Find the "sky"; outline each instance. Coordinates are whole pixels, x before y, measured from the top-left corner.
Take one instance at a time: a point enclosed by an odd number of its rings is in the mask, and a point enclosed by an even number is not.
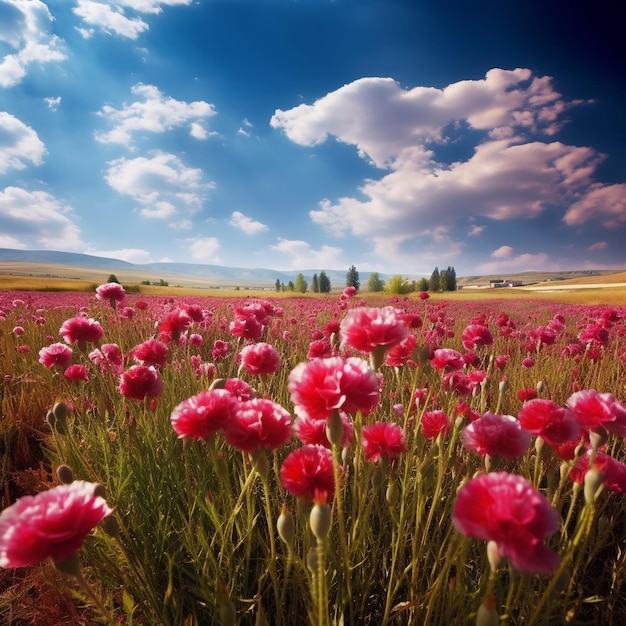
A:
[[[392,274],[429,276],[435,267],[454,266],[457,276],[539,270],[626,269],[626,44],[616,3],[609,0],[123,0],[0,0],[0,248],[87,253],[139,263],[163,261],[288,270],[356,269]]]

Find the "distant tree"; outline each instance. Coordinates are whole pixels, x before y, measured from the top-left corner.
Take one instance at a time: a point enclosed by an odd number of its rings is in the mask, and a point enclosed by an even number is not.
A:
[[[287,290],[291,292],[292,292],[296,289],[295,288],[293,281],[290,280],[287,285]]]
[[[420,292],[424,292],[429,290],[429,282],[427,278],[423,277],[418,281],[417,282],[416,287],[416,291]]]
[[[387,284],[387,290],[390,294],[397,295],[409,293],[410,287],[408,280],[400,275],[393,275],[389,280]]]
[[[349,269],[346,275],[346,287],[354,287],[357,291],[360,287],[359,273],[353,264]]]
[[[385,283],[379,276],[378,272],[371,272],[368,279],[368,286],[367,288],[369,292],[380,292],[384,291],[385,287]]]
[[[449,291],[449,275],[447,270],[443,270],[440,272],[439,289],[441,291]]]
[[[119,283],[119,281],[115,275],[116,274],[110,274],[107,280],[108,283]]]
[[[275,284],[275,290],[276,292],[280,292],[281,290],[281,282],[277,277]]]
[[[457,291],[457,280],[455,268],[449,265],[447,269],[448,279],[448,291]]]
[[[331,289],[331,284],[330,280],[325,271],[321,271],[319,278],[319,293],[330,293]]]
[[[281,282],[281,291],[284,292],[286,291],[286,287],[284,283],[285,282]]]
[[[438,267],[435,268],[431,275],[429,282],[429,291],[434,292],[438,292],[440,288],[440,275]]]
[[[296,292],[301,293],[305,293],[308,288],[308,284],[304,277],[302,273],[299,273],[296,278],[295,284],[294,288]]]
[[[311,291],[314,293],[319,293],[320,289],[319,288],[319,279],[317,273],[314,273],[312,278],[311,287]]]

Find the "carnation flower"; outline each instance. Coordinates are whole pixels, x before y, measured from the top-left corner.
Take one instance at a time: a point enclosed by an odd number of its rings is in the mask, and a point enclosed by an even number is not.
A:
[[[249,384],[238,378],[228,378],[224,383],[224,388],[232,393],[241,401],[246,401],[251,399],[253,395],[253,391]]]
[[[39,362],[43,365],[48,368],[58,367],[63,368],[67,367],[71,362],[73,353],[72,349],[68,346],[62,343],[54,343],[39,350]]]
[[[430,362],[432,367],[439,370],[444,370],[448,372],[461,370],[465,364],[461,353],[453,349],[445,348],[440,349],[436,349]]]
[[[347,313],[340,325],[340,333],[343,342],[358,351],[370,353],[379,348],[385,350],[403,341],[409,334],[408,328],[400,317],[398,311],[393,307],[389,306],[384,308],[364,307],[356,308]]]
[[[269,344],[260,342],[246,346],[239,352],[238,359],[242,367],[248,374],[261,376],[273,374],[280,368],[280,356],[276,348]]]
[[[524,455],[528,450],[531,438],[530,433],[523,429],[520,423],[512,416],[487,413],[485,415],[467,425],[461,435],[462,443],[465,448],[483,456],[487,455],[491,457],[498,456],[510,459]]]
[[[393,461],[397,460],[402,452],[406,452],[408,448],[406,442],[404,433],[401,427],[394,423],[382,422],[378,422],[373,424],[364,426],[361,433],[365,458],[370,461],[375,462],[383,458]]]
[[[85,351],[87,343],[98,343],[105,332],[99,322],[91,318],[79,316],[64,321],[60,329],[59,333],[68,344],[77,344],[80,351]]]
[[[136,365],[131,367],[121,375],[119,386],[120,393],[127,398],[140,401],[144,401],[147,397],[154,398],[160,396],[163,390],[163,383],[157,371],[153,366]]]
[[[601,472],[603,477],[603,485],[607,490],[618,493],[622,493],[626,491],[626,466],[612,457],[600,451],[597,451],[594,458],[594,467]],[[589,462],[591,450],[586,453],[578,457],[574,465],[569,472],[569,476],[575,483],[584,484],[584,479],[586,474],[589,469]]]
[[[224,389],[213,389],[201,392],[183,401],[174,408],[171,415],[171,425],[180,438],[184,437],[197,440],[206,440],[227,425],[233,416],[238,400],[232,393]]]
[[[193,320],[187,312],[181,309],[176,309],[166,316],[158,325],[158,331],[168,337],[170,341],[178,342],[182,333],[186,331],[191,325]]]
[[[157,339],[151,338],[134,347],[131,353],[135,361],[140,364],[146,366],[153,366],[161,368],[166,364],[169,351],[168,345]]]
[[[96,484],[83,481],[74,481],[69,484],[63,484],[33,496],[24,496],[0,513],[0,568],[32,566],[48,558],[59,563],[69,557],[81,547],[88,534],[107,516],[112,512],[103,497],[95,494]]]
[[[252,452],[263,449],[274,449],[289,441],[291,437],[291,416],[283,407],[268,399],[259,398],[239,403],[235,408],[234,414],[225,427],[225,438],[229,444],[245,452]]]
[[[426,439],[436,439],[441,433],[444,438],[448,435],[451,425],[449,416],[442,410],[425,411],[422,416],[420,426],[422,433]]]
[[[313,419],[307,416],[301,416],[296,418],[292,428],[294,433],[304,444],[319,444],[331,449],[331,447],[326,431],[326,420]],[[340,415],[343,427],[340,445],[343,448],[349,446],[354,438],[354,428],[352,423],[348,416],[344,413],[340,411]]]
[[[575,421],[584,429],[592,431],[602,429],[626,437],[626,406],[620,402],[610,393],[601,393],[593,389],[589,389],[576,392],[570,396],[566,403],[566,407]]]
[[[417,339],[415,335],[409,334],[403,341],[391,347],[386,351],[385,356],[384,365],[391,367],[400,367],[404,366],[408,363],[412,356],[417,344]]]
[[[76,382],[81,380],[84,381],[88,381],[89,379],[87,368],[81,364],[73,364],[68,367],[64,372],[64,376],[70,380]]]
[[[480,324],[470,324],[463,330],[461,338],[463,346],[466,350],[474,350],[476,347],[490,345],[493,343],[493,337],[491,332],[488,327]]]
[[[101,372],[111,371],[116,375],[120,375],[123,370],[123,356],[119,347],[117,344],[112,343],[110,344],[103,344],[100,349],[95,349],[89,353],[88,357],[91,362],[100,367]]]
[[[580,428],[569,412],[552,401],[547,399],[540,399],[536,398],[525,402],[518,415],[519,422],[523,428],[531,434],[539,436],[551,446],[563,444],[567,441],[578,440]]]
[[[335,490],[335,485],[332,456],[331,451],[322,445],[306,445],[291,452],[284,460],[279,474],[282,485],[287,492],[296,497],[300,497],[310,502],[316,500],[324,503],[332,500]]]
[[[535,490],[529,481],[520,476],[503,472],[494,472],[481,475],[466,482],[458,491],[452,519],[455,528],[464,535],[482,540],[495,542],[499,555],[508,559],[519,572],[526,573],[551,574],[559,565],[559,555],[545,546],[543,542],[560,529],[559,515],[544,495]]]
[[[120,283],[112,282],[100,285],[96,289],[96,299],[104,301],[108,301],[113,309],[116,309],[117,303],[120,303],[124,301],[126,297],[126,292]]]

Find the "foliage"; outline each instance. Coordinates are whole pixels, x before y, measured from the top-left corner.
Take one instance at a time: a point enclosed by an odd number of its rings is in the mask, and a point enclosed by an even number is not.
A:
[[[324,270],[322,270],[319,277],[319,293],[331,293],[331,282],[329,278]]]
[[[304,277],[302,273],[299,273],[296,277],[295,285],[294,288],[297,293],[306,293],[308,288],[308,284]]]
[[[255,391],[293,412],[287,381],[291,369],[306,360],[312,333],[324,337],[329,323],[339,322],[358,301],[341,298],[288,298],[260,304],[263,309],[279,308],[264,327],[262,339],[280,352],[283,364],[276,374],[258,379],[238,370],[237,353],[252,340],[236,339],[228,329],[238,310],[254,301],[248,298],[149,297],[133,295],[117,311],[85,294],[20,294],[0,292],[0,440],[3,504],[57,483],[56,470],[62,463],[71,466],[77,478],[104,484],[117,528],[98,528],[81,551],[82,568],[114,623],[177,624],[216,624],[234,606],[239,624],[288,624],[472,624],[488,588],[502,624],[600,623],[618,626],[626,614],[626,509],[622,495],[606,490],[588,501],[568,476],[575,459],[564,461],[549,446],[533,445],[521,458],[499,461],[500,469],[524,476],[546,495],[559,514],[561,529],[548,543],[561,554],[563,566],[551,576],[520,575],[506,564],[491,572],[485,542],[464,537],[450,524],[456,492],[470,477],[487,469],[485,460],[461,446],[467,408],[517,416],[523,405],[520,393],[531,389],[563,406],[575,389],[597,389],[622,398],[626,340],[624,307],[561,305],[535,300],[447,301],[390,298],[375,294],[371,305],[391,305],[417,320],[410,330],[417,344],[403,365],[381,365],[381,402],[372,414],[354,416],[355,441],[344,450],[332,450],[342,484],[332,504],[330,538],[318,545],[310,530],[311,505],[287,495],[278,477],[282,461],[300,444],[296,439],[267,456],[267,472],[253,459],[228,445],[221,433],[211,443],[178,439],[169,422],[173,407],[216,381],[240,375]],[[90,381],[74,381],[38,363],[38,350],[59,338],[61,324],[82,310],[103,325],[106,343],[117,343],[125,356],[124,369],[133,365],[133,348],[155,335],[155,325],[172,311],[197,305],[203,313],[178,342],[170,342],[167,362],[161,369],[164,392],[155,402],[138,403],[120,396],[118,375],[98,366],[77,348],[72,359],[88,368]],[[45,564],[25,572],[1,572],[0,621],[7,623],[103,623],[93,603],[74,583]],[[395,462],[368,462],[361,444],[363,428],[381,420],[402,427],[408,448]],[[446,383],[446,372],[433,368],[430,351],[440,347],[458,350],[467,361],[460,372],[468,376],[484,372],[487,378],[469,394]],[[425,413],[442,410],[453,419],[449,435],[427,440],[421,427]],[[462,331],[470,324],[488,326],[494,343],[466,351],[461,342]],[[280,542],[277,525],[284,505],[295,521],[293,544]],[[47,411],[61,399],[72,409],[66,423],[44,420]],[[580,332],[601,322],[608,333],[601,343],[583,343]],[[617,460],[626,460],[621,437],[610,434],[604,449]],[[230,355],[213,359],[212,349],[216,340],[229,342]],[[328,336],[334,354],[341,354],[339,338]],[[195,367],[211,361],[216,370]]]
[[[387,286],[387,293],[395,295],[401,295],[409,293],[411,290],[411,286],[406,278],[396,274],[389,279]]]
[[[435,267],[430,277],[429,282],[429,291],[434,292],[438,292],[440,289],[440,273],[438,267]]]
[[[311,285],[311,291],[314,293],[319,293],[320,291],[319,278],[317,274],[318,273],[314,273],[312,278]]]
[[[346,277],[346,281],[345,283],[346,287],[354,287],[358,291],[360,287],[359,273],[353,264],[348,270]]]
[[[379,272],[371,272],[368,278],[368,283],[367,290],[370,292],[380,292],[384,291],[385,287],[385,283],[380,277]],[[394,291],[390,293],[395,293]]]

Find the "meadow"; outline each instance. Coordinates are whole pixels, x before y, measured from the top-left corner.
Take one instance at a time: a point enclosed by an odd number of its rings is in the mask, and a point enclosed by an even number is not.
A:
[[[342,292],[325,297],[290,297],[244,292],[208,296],[192,291],[129,293],[111,283],[83,291],[4,290],[0,292],[0,456],[2,464],[2,512],[0,516],[0,620],[9,625],[108,624],[191,625],[455,625],[623,624],[626,617],[626,465],[621,436],[626,435],[624,371],[626,367],[626,310],[621,289],[538,295],[511,290],[402,297]]]

